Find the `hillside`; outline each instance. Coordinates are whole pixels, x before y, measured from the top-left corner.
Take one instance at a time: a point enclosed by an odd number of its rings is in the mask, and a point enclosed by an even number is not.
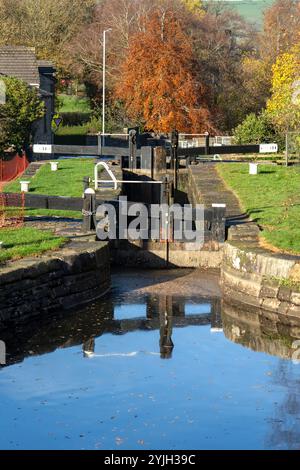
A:
[[[274,3],[274,0],[245,0],[247,1],[241,0],[223,0],[239,12],[238,13],[252,23],[254,23],[260,28],[263,22],[263,14],[264,10]],[[215,0],[218,1],[220,0]]]

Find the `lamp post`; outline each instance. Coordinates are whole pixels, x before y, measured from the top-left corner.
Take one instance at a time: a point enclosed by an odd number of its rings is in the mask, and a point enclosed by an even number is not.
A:
[[[106,89],[106,33],[112,30],[112,27],[108,29],[103,31],[103,93],[102,114],[102,147],[104,147],[105,143],[105,109],[106,95],[105,97]]]

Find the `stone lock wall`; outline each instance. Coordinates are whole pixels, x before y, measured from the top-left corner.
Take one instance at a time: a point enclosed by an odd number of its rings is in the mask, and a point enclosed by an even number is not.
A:
[[[295,288],[294,283],[298,278],[300,266],[300,260],[296,257],[281,255],[267,251],[255,245],[251,247],[242,244],[227,242],[223,249],[223,258],[222,263],[221,276],[223,295],[225,299],[232,300],[261,309],[269,313],[270,319],[273,313],[280,322],[290,322],[294,320],[297,322],[300,318],[300,292]]]
[[[38,258],[29,258],[7,264],[1,269],[0,280],[0,328],[8,323],[20,320],[24,320],[57,311],[70,309],[98,299],[110,289],[110,262],[109,247],[107,243],[93,242],[71,243],[58,252],[54,252],[43,255]]]

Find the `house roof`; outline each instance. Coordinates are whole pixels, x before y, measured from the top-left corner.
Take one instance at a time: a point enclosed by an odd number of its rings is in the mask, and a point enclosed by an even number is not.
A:
[[[22,46],[0,46],[0,74],[8,76],[12,76],[21,79],[30,85],[38,87],[40,86],[40,79],[39,75],[38,64],[35,53],[35,49],[33,48]]]
[[[43,60],[38,60],[37,63],[39,67],[52,67],[53,69],[53,63],[51,61]]]

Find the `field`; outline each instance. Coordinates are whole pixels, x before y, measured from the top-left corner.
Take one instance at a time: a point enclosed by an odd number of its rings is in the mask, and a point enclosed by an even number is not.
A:
[[[263,23],[263,16],[264,10],[274,3],[274,0],[250,0],[246,1],[236,0],[228,0],[224,2],[234,9],[243,17],[250,22],[255,24],[260,29]]]

